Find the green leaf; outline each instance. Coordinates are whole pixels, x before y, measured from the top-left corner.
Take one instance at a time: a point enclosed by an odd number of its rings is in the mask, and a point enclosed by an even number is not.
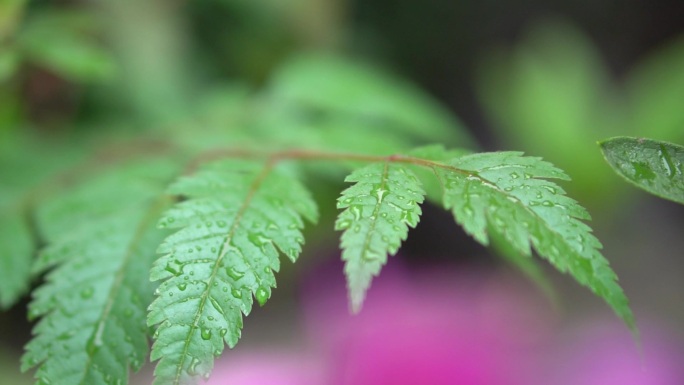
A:
[[[593,149],[593,141],[609,136],[624,127],[618,107],[607,68],[595,46],[590,39],[574,26],[563,22],[544,21],[531,27],[522,40],[513,50],[497,51],[482,64],[478,83],[480,100],[501,142],[529,153],[539,154],[573,175],[573,183],[567,186],[573,194],[588,203],[608,207],[615,199],[615,189],[604,183],[597,187],[596,180],[610,180],[609,173],[601,165],[602,159]]]
[[[137,371],[145,361],[148,351],[146,317],[146,308],[152,299],[153,287],[146,277],[163,234],[155,228],[155,221],[169,202],[168,198],[159,198],[167,180],[176,170],[165,162],[144,161],[115,168],[41,205],[38,214],[38,225],[49,243],[34,265],[35,273],[54,267],[47,275],[46,282],[35,291],[29,314],[30,318],[43,317],[34,329],[35,337],[28,344],[22,362],[23,371],[38,365],[36,376],[42,384],[95,385],[124,384],[128,382],[129,367]]]
[[[465,129],[445,108],[412,84],[391,76],[369,65],[330,55],[316,55],[310,54],[295,57],[276,73],[270,88],[272,96],[276,99],[346,116],[369,120],[376,127],[391,124],[393,132],[432,142],[455,142],[462,146],[471,146],[473,142]]]
[[[485,245],[489,244],[489,229],[501,234],[504,240],[523,255],[530,255],[532,246],[542,258],[546,259],[561,272],[568,272],[581,284],[586,286],[609,304],[620,318],[636,333],[635,323],[626,297],[617,282],[616,275],[600,252],[601,244],[592,234],[590,228],[579,219],[590,219],[588,213],[572,199],[567,197],[561,188],[547,179],[569,179],[567,175],[549,163],[534,157],[524,157],[518,152],[502,152],[469,155],[450,161],[448,167],[435,170],[444,187],[444,207],[451,210],[457,222],[479,242]]]
[[[36,237],[32,224],[34,206],[39,197],[48,196],[55,193],[56,188],[55,183],[47,183],[49,177],[62,171],[79,158],[78,150],[61,148],[53,142],[50,146],[34,140],[27,135],[19,134],[8,136],[0,141],[0,270],[2,274],[0,281],[0,308],[6,309],[13,305],[19,298],[27,292],[32,278],[31,269],[34,260]]]
[[[380,268],[386,263],[388,254],[393,255],[397,252],[402,241],[406,239],[409,226],[416,227],[421,213],[419,204],[423,202],[425,194],[415,174],[404,166],[385,162],[370,165],[355,171],[344,180],[357,183],[345,190],[338,200],[337,209],[346,209],[339,214],[335,226],[336,230],[344,230],[341,240],[342,258],[345,262],[345,273],[347,278],[352,311],[359,312],[373,276],[379,275]]]
[[[0,218],[0,270],[3,274],[0,280],[0,309],[8,309],[27,291],[31,277],[32,254],[34,249],[32,236],[28,224],[21,211],[17,209],[7,210],[3,208]]]
[[[227,161],[213,164],[192,177],[180,179],[171,189],[172,193],[181,195],[189,199],[170,209],[160,222],[160,227],[181,229],[164,241],[157,252],[165,254],[157,260],[151,272],[152,281],[162,281],[156,293],[157,297],[150,307],[148,325],[157,325],[151,360],[160,360],[155,371],[155,384],[191,384],[200,376],[208,376],[213,366],[214,357],[221,354],[226,342],[232,349],[240,337],[242,325],[242,314],[250,314],[253,294],[262,306],[270,296],[276,284],[273,272],[279,270],[279,250],[294,262],[301,251],[303,217],[314,222],[317,216],[317,209],[308,192],[298,181],[282,171],[257,162]]]
[[[684,99],[684,44],[684,35],[679,37],[654,53],[649,55],[631,71],[625,85],[625,92],[628,96],[626,109],[629,115],[629,123],[633,128],[632,135],[643,135],[676,142],[684,140],[684,109],[681,104]]]
[[[117,69],[113,55],[98,43],[92,31],[97,24],[91,16],[77,12],[66,12],[45,12],[34,15],[28,19],[18,38],[20,46],[27,59],[47,68],[72,81],[98,81],[112,79]]]
[[[604,156],[612,168],[621,176],[638,187],[660,197],[684,204],[684,147],[666,142],[640,138],[617,137],[599,143]]]

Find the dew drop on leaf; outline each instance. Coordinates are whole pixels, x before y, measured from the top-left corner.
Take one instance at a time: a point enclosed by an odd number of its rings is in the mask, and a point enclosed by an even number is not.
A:
[[[185,291],[187,287],[187,283],[183,282],[184,283],[181,283],[177,286],[180,291]]]
[[[241,290],[237,289],[238,288],[234,288],[230,290],[232,291],[231,292],[232,296],[236,298],[236,299],[240,299],[242,298],[242,294]]]
[[[224,314],[225,314],[223,309],[216,299],[213,297],[209,297],[210,301],[214,307],[219,313]]]
[[[92,297],[94,293],[94,289],[91,287],[83,289],[80,293],[82,299],[88,299]]]
[[[244,272],[242,272],[233,267],[230,267],[226,269],[226,271],[229,277],[236,281],[244,277]]]
[[[198,365],[200,364],[200,360],[198,358],[194,357],[193,357],[191,361],[188,369],[188,373],[193,376],[198,374],[197,369]]]
[[[202,339],[205,340],[210,340],[212,335],[212,333],[211,329],[203,327],[201,330],[200,334]]]
[[[263,306],[267,301],[269,297],[269,294],[267,289],[263,287],[259,287],[256,292],[256,298],[260,305]]]

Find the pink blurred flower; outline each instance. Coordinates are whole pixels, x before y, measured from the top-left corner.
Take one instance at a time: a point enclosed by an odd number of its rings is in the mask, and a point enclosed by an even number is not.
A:
[[[268,349],[262,350],[242,351],[238,354],[229,354],[230,358],[218,362],[215,369],[206,385],[322,385],[326,383],[323,370],[325,364],[316,358],[307,354],[285,350]]]
[[[447,271],[415,273],[402,270],[395,265],[387,268],[374,282],[360,315],[349,315],[341,266],[314,272],[303,287],[304,321],[304,342],[293,347],[282,347],[275,351],[233,351],[216,366],[208,385],[513,385],[684,385],[684,344],[669,339],[651,329],[643,329],[643,358],[625,327],[618,323],[605,327],[584,327],[570,340],[553,337],[560,331],[546,315],[552,312],[544,301],[540,301],[537,292],[500,275]]]
[[[548,333],[549,325],[530,294],[499,276],[494,280],[485,276],[431,272],[412,279],[395,269],[387,269],[373,284],[361,314],[353,316],[348,314],[343,282],[315,282],[306,290],[308,294],[307,309],[308,321],[307,328],[321,347],[329,353],[331,379],[325,384],[336,385],[430,384],[435,385],[528,385],[534,370],[533,364]]]
[[[641,351],[623,325],[617,322],[596,322],[593,326],[586,327],[568,342],[561,341],[548,365],[549,370],[544,381],[537,382],[538,385],[554,384],[561,385],[678,385],[684,384],[684,344],[671,336],[666,336],[664,330],[646,326],[641,327]]]

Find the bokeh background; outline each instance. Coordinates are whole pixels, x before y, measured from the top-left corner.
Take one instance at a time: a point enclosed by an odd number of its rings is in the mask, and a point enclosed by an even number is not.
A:
[[[285,264],[271,302],[248,317],[242,342],[218,363],[212,384],[579,384],[642,384],[675,385],[684,383],[684,236],[684,207],[637,191],[615,176],[601,157],[596,141],[615,135],[645,136],[684,144],[684,2],[660,0],[570,1],[509,0],[470,2],[439,0],[287,0],[159,0],[39,1],[1,0],[0,9],[0,149],[7,151],[30,137],[45,146],[41,156],[50,156],[51,146],[107,133],[154,138],[171,129],[192,133],[199,99],[205,120],[218,127],[229,127],[236,104],[248,91],[264,88],[277,73],[301,53],[324,52],[367,63],[382,73],[418,86],[456,117],[451,144],[477,150],[518,150],[541,156],[566,170],[574,180],[563,187],[593,214],[592,225],[631,302],[643,332],[643,360],[626,330],[603,303],[568,278],[540,264],[551,286],[533,279],[468,238],[444,211],[427,205],[419,227],[411,232],[404,247],[373,286],[363,313],[356,317],[348,317],[338,251],[333,237],[315,231],[298,265]],[[31,384],[30,374],[18,373],[18,358],[32,328],[25,318],[28,298],[0,315],[0,378],[7,384]],[[135,378],[140,384],[149,382],[149,369]],[[273,135],[287,137],[287,124]]]

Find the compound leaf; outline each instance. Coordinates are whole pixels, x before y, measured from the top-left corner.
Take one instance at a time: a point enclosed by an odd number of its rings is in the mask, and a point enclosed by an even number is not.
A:
[[[647,139],[641,139],[625,137],[616,137],[600,143],[601,148],[606,159],[612,168],[621,176],[629,182],[640,188],[660,197],[684,204],[684,147],[671,143]]]
[[[489,231],[494,231],[521,254],[530,256],[532,246],[542,258],[546,259],[561,272],[568,272],[581,284],[586,286],[609,304],[620,318],[636,333],[635,323],[626,297],[617,282],[617,277],[600,251],[602,245],[592,234],[590,229],[582,220],[590,219],[588,213],[577,202],[566,196],[564,191],[556,184],[546,179],[570,179],[567,175],[549,163],[534,157],[525,157],[519,152],[500,152],[469,155],[449,161],[446,168],[434,168],[444,187],[443,205],[451,210],[457,222],[479,242],[485,245],[489,243]]]
[[[116,169],[42,204],[38,212],[38,226],[48,242],[48,246],[37,259],[33,267],[35,273],[54,267],[47,275],[46,282],[34,292],[29,314],[31,318],[42,317],[34,330],[35,338],[28,343],[22,362],[23,370],[38,366],[36,376],[41,384],[70,385],[97,385],[124,384],[128,382],[129,366],[136,370],[141,367],[148,353],[146,316],[146,308],[152,299],[153,287],[146,277],[163,234],[153,226],[163,209],[170,201],[159,197],[168,179],[176,171],[165,162],[146,161]]]
[[[171,187],[171,192],[188,198],[168,211],[160,223],[160,227],[180,229],[165,240],[158,251],[164,255],[158,259],[151,270],[151,280],[161,282],[149,311],[148,325],[157,325],[151,359],[159,360],[155,372],[155,384],[192,384],[200,376],[208,376],[213,366],[214,357],[221,354],[226,342],[232,349],[240,337],[242,325],[242,314],[250,314],[254,296],[261,305],[265,304],[276,284],[274,275],[279,269],[279,250],[294,262],[301,251],[303,217],[314,222],[317,216],[317,209],[308,192],[297,180],[283,172],[261,162],[227,161],[213,164],[191,177],[181,179]]]
[[[345,274],[347,278],[352,311],[359,312],[373,276],[379,275],[380,268],[386,263],[388,254],[393,255],[397,252],[402,241],[406,239],[409,226],[416,227],[421,213],[419,204],[423,202],[425,194],[420,183],[414,173],[402,165],[387,162],[373,164],[355,171],[344,180],[357,183],[344,191],[338,201],[337,208],[345,210],[340,213],[335,224],[336,230],[344,230],[341,240],[342,258],[345,262]]]

